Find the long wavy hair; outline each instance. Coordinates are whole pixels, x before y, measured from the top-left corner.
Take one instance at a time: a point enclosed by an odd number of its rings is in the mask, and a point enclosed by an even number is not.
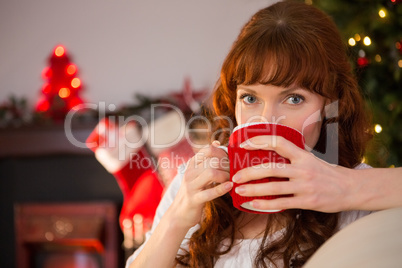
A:
[[[214,138],[226,143],[232,127],[237,125],[235,115],[236,91],[238,84],[250,85],[257,83],[285,87],[296,85],[322,96],[333,102],[337,102],[336,111],[330,116],[323,119],[320,137],[314,149],[325,154],[328,144],[338,144],[338,164],[351,169],[361,163],[365,148],[371,137],[370,128],[370,121],[348,59],[345,46],[333,21],[325,14],[314,7],[298,2],[285,1],[277,3],[257,12],[243,28],[223,63],[220,77],[213,96]],[[284,267],[301,267],[316,250],[330,237],[336,232],[338,225],[338,213],[324,213],[306,210],[294,209],[275,214],[271,214],[267,221],[266,229],[255,260],[255,267],[268,267],[269,262],[278,265],[283,262]],[[200,229],[193,234],[189,242],[189,249],[175,259],[178,264],[193,267],[213,267],[220,256],[229,252],[236,241],[234,235],[239,228],[236,223],[242,213],[233,207],[230,196],[226,195],[206,204],[200,225]],[[271,226],[276,222],[285,222],[286,230],[276,241],[269,241],[269,234],[272,233]],[[336,124],[337,128],[333,133],[327,133],[326,129],[331,124]],[[222,247],[223,240],[230,240],[230,247]]]

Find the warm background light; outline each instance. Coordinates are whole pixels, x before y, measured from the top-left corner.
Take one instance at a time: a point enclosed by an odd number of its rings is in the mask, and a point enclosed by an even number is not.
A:
[[[376,124],[374,128],[375,132],[377,133],[381,133],[382,131],[382,126],[380,124]]]
[[[49,110],[50,108],[50,103],[46,100],[43,100],[39,101],[39,102],[36,109],[39,111],[44,112]]]
[[[45,84],[42,89],[42,91],[44,94],[48,94],[51,93],[51,85],[49,84]]]
[[[350,38],[348,41],[348,44],[351,46],[355,46],[356,44],[356,42],[354,38]]]
[[[66,74],[72,75],[76,73],[77,69],[75,65],[74,64],[70,64],[67,68],[66,72],[68,73]]]
[[[74,78],[73,80],[72,78],[71,85],[73,88],[78,88],[81,84],[81,82],[79,78]]]
[[[49,79],[52,75],[52,71],[49,67],[45,67],[42,71],[42,78],[45,79]]]
[[[380,14],[378,15],[382,18],[385,18],[386,17],[386,13],[384,9],[380,9],[378,14]]]
[[[60,46],[56,47],[55,51],[55,55],[59,57],[63,56],[65,52],[65,51],[64,47]]]
[[[363,40],[364,45],[368,46],[371,45],[371,40],[367,35]]]
[[[66,88],[61,88],[59,91],[59,95],[61,98],[65,98],[69,97],[71,92],[70,93],[70,89]]]
[[[361,39],[361,38],[359,34],[355,34],[354,38],[358,43]]]

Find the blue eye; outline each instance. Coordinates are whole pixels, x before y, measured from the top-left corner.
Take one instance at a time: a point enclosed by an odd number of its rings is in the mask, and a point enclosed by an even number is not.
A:
[[[296,95],[293,95],[289,97],[288,97],[287,101],[288,103],[296,105],[302,103],[304,101],[304,97],[300,95],[294,94]]]
[[[244,94],[240,96],[240,100],[241,99],[247,104],[252,104],[256,102],[257,100],[257,98],[253,95],[248,94]]]

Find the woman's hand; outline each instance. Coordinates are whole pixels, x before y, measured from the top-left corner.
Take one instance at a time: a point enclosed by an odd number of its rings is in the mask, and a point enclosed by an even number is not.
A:
[[[243,185],[236,188],[235,190],[239,195],[246,196],[254,196],[277,195],[294,194],[290,197],[283,197],[271,200],[264,200],[258,199],[251,202],[252,206],[258,209],[289,209],[296,208],[314,210],[325,212],[335,212],[352,209],[353,200],[355,186],[350,174],[352,170],[340,166],[332,165],[318,158],[311,153],[300,148],[284,138],[279,136],[256,136],[243,143],[243,148],[249,150],[254,150],[259,149],[276,151],[280,155],[290,160],[290,164],[272,165],[262,165],[250,167],[241,170],[235,174],[233,180],[237,183],[242,183],[253,180],[257,180],[266,177],[276,177],[289,178],[289,181]]]
[[[189,228],[199,223],[202,215],[202,210],[206,202],[210,201],[225,194],[231,190],[233,185],[229,177],[229,166],[227,154],[222,149],[218,148],[219,142],[215,141],[212,145],[199,151],[188,163],[181,186],[169,210],[174,214],[173,218],[181,225]]]

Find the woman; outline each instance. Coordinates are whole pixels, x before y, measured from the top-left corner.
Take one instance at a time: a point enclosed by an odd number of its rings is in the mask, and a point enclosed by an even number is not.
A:
[[[353,175],[352,170],[367,168],[361,161],[367,143],[371,136],[369,122],[339,34],[334,24],[325,14],[311,6],[294,2],[280,2],[256,13],[244,27],[224,62],[214,96],[214,109],[219,120],[214,119],[216,128],[213,134],[218,141],[198,152],[179,173],[168,189],[157,211],[152,231],[147,236],[147,242],[128,260],[127,267],[170,267],[175,266],[210,267],[301,267],[320,246],[338,230],[355,220],[369,213],[364,211],[335,212],[356,209],[373,210],[377,207],[358,204],[346,195],[353,184],[345,181],[345,175]],[[258,209],[289,209],[283,212],[274,214],[254,214],[241,212],[234,208],[227,193],[234,187],[229,177],[226,152],[218,148],[219,143],[226,143],[233,126],[253,121],[272,121],[298,129],[306,138],[306,151],[277,136],[275,144],[270,136],[259,136],[251,139],[243,147],[250,150],[259,149],[275,150],[292,162],[283,169],[250,167],[240,171],[232,178],[238,183],[270,176],[290,178],[289,182],[278,182],[255,186],[251,185],[237,187],[235,192],[245,196],[260,196],[270,194],[291,194],[295,196],[267,201],[257,199],[250,204]],[[336,166],[323,161],[314,156],[312,152],[322,156],[332,155],[328,146],[338,142]]]

